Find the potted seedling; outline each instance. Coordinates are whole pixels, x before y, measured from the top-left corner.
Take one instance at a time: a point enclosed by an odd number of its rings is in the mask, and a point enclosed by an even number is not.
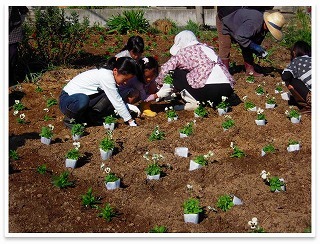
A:
[[[233,150],[233,152],[231,156],[229,157],[233,157],[232,158],[234,157],[239,158],[245,157],[246,155],[243,150],[242,151],[239,147],[235,146],[233,142],[232,143],[231,141],[230,146]]]
[[[264,110],[260,108],[258,108],[257,113],[257,119],[255,121],[256,124],[259,125],[265,125],[266,118],[264,112],[263,114]]]
[[[247,101],[247,96],[244,96],[243,98],[244,102],[244,106],[245,110],[250,111],[254,111],[254,113],[257,109],[255,103],[254,103],[251,101]]]
[[[113,150],[115,146],[115,143],[113,139],[112,132],[113,131],[108,130],[107,132],[107,136],[103,138],[101,142],[100,143],[99,147],[102,160],[106,160],[110,158],[112,154]]]
[[[225,115],[225,120],[222,124],[223,130],[225,131],[233,127],[235,124],[234,120],[232,119],[230,115]]]
[[[120,178],[113,173],[109,172],[105,177],[104,179],[106,188],[109,190],[113,190],[119,188],[120,188]]]
[[[275,94],[282,93],[283,91],[282,84],[281,83],[277,83],[275,89]]]
[[[300,149],[300,143],[298,141],[291,139],[289,139],[288,146],[287,148],[288,152],[299,151]]]
[[[234,205],[233,200],[231,196],[226,194],[227,195],[223,195],[219,197],[216,204],[218,208],[219,208],[223,211],[225,212],[231,209]]]
[[[271,144],[269,144],[264,147],[263,148],[261,151],[261,156],[265,156],[266,153],[274,153],[275,151],[275,147]]]
[[[255,81],[255,79],[253,75],[249,75],[246,79],[246,82],[249,83],[254,83]]]
[[[229,104],[226,100],[227,100],[227,97],[223,96],[221,97],[222,99],[222,101],[216,106],[219,114],[220,116],[228,112]]]
[[[182,138],[190,136],[193,132],[193,128],[194,122],[189,122],[179,130],[180,134],[180,138]]]
[[[80,146],[80,142],[73,142],[74,148],[70,149],[65,156],[66,158],[66,162],[65,160],[66,167],[75,168],[76,166],[76,164],[80,156],[81,156],[79,150]]]
[[[206,108],[204,103],[200,103],[198,107],[194,110],[194,115],[195,117],[199,117],[203,118],[208,116],[208,112]]]
[[[151,156],[148,151],[142,156],[148,161],[152,161],[145,169],[145,171],[147,175],[147,179],[152,180],[156,180],[160,179],[161,172],[161,168],[158,163],[159,163],[160,160],[164,158],[161,154],[154,154]]]
[[[198,224],[199,220],[199,213],[201,213],[203,211],[201,207],[200,206],[199,200],[194,198],[190,198],[186,200],[185,200],[182,206],[183,206],[184,216],[184,222],[187,223],[191,223]]]
[[[110,115],[105,117],[104,116],[104,120],[103,124],[104,128],[110,130],[114,130],[116,122],[117,122],[117,118],[115,117],[112,116],[114,115]]]
[[[264,94],[265,92],[262,86],[260,85],[258,85],[255,91],[258,96],[259,94],[259,96]]]
[[[71,132],[73,140],[75,141],[79,140],[82,135],[84,134],[85,128],[86,123],[82,123],[84,124],[74,124],[71,129]]]
[[[272,176],[274,177],[270,177],[269,181],[270,191],[273,192],[278,192],[287,190],[285,188],[285,183],[283,178],[280,178],[276,176]]]
[[[286,110],[285,113],[287,117],[291,120],[291,122],[295,124],[296,123],[300,123],[301,117],[301,116],[300,112],[292,107],[290,107],[290,111]]]
[[[192,160],[190,160],[189,168],[189,172],[190,171],[201,168],[202,167],[207,165],[208,163],[208,161],[209,157],[213,156],[213,152],[211,151],[209,151],[208,154],[203,155],[199,155],[197,156]]]
[[[170,71],[169,72],[167,75],[165,75],[163,82],[163,86],[166,87],[173,87],[173,82],[172,73],[174,72]]]
[[[266,109],[271,109],[275,108],[276,104],[276,102],[275,97],[269,97],[267,94],[266,99],[267,97],[265,105]]]
[[[165,110],[165,111],[168,122],[170,122],[174,120],[177,120],[178,118],[178,116],[175,110],[174,110],[172,106],[168,107],[170,108],[166,107]]]
[[[50,124],[48,126],[44,127],[43,126],[40,134],[39,134],[41,137],[41,142],[44,144],[49,145],[51,142],[53,136],[53,132],[54,126]]]
[[[165,135],[165,133],[164,132],[159,130],[159,126],[157,125],[150,135],[149,137],[149,141],[161,140],[164,139]]]

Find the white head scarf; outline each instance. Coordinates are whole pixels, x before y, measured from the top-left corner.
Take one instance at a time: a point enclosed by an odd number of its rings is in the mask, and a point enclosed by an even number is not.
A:
[[[188,30],[183,30],[185,31],[182,31],[175,36],[174,43],[170,50],[171,55],[176,55],[180,49],[184,48],[188,46],[194,45],[199,43],[196,37],[193,32]]]

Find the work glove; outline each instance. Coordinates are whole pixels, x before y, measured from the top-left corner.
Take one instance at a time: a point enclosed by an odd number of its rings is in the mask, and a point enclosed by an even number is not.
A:
[[[159,98],[163,98],[168,96],[172,93],[173,89],[174,88],[167,87],[163,87],[156,93],[158,97]]]
[[[137,113],[137,117],[139,117],[141,113],[138,107],[134,105],[130,104],[127,104],[129,110],[133,112]]]
[[[129,126],[133,127],[137,126],[136,122],[134,121],[136,120],[131,120],[133,121],[129,122]]]
[[[251,42],[249,46],[249,48],[253,50],[255,54],[259,57],[265,58],[268,54],[265,49],[264,49],[259,45],[253,42]]]
[[[147,102],[152,101],[156,99],[155,94],[152,94],[150,95],[143,101]]]

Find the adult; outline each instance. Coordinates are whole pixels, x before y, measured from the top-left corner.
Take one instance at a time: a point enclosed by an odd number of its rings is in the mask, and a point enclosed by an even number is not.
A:
[[[136,106],[129,104],[125,104],[118,92],[117,85],[124,83],[135,76],[138,70],[136,62],[132,58],[124,57],[118,58],[112,57],[105,66],[85,71],[79,74],[69,81],[68,83],[63,89],[61,93],[59,106],[61,111],[65,116],[64,123],[68,128],[72,128],[73,122],[76,123],[87,122],[96,125],[102,125],[103,117],[115,110],[130,126],[137,126],[129,111],[131,110],[139,115],[140,111]]]
[[[174,88],[180,92],[182,98],[186,103],[182,108],[186,110],[193,110],[197,108],[200,102],[204,102],[211,101],[216,105],[221,102],[223,96],[229,97],[234,93],[233,89],[234,81],[232,77],[212,47],[198,41],[194,33],[188,30],[184,30],[175,36],[174,43],[170,50],[172,56],[166,63],[161,66],[161,71],[156,79],[157,85],[162,85],[165,77],[170,71],[174,71],[172,76]]]
[[[29,10],[27,7],[23,6],[9,6],[9,85],[13,85],[16,81],[16,69],[18,58],[18,50],[19,44],[23,39],[24,35],[23,33],[23,29],[22,25],[25,18]]]
[[[268,54],[265,49],[260,46],[268,31],[269,31],[275,39],[280,41],[283,37],[281,30],[285,22],[283,15],[279,12],[268,13],[263,11],[269,8],[267,7],[236,7],[218,7],[217,15],[216,19],[217,25],[219,44],[219,55],[225,65],[229,68],[231,41],[232,40],[239,44],[241,49],[245,67],[246,75],[252,75],[256,77],[263,76],[263,74],[256,72],[254,68],[254,60],[253,53],[260,57],[266,57]]]

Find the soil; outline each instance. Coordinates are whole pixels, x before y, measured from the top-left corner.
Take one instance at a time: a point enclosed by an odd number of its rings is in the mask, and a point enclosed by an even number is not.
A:
[[[51,106],[48,113],[43,110],[46,106],[46,100],[51,97],[58,100],[62,87],[77,74],[93,66],[88,60],[87,65],[48,71],[40,78],[38,84],[44,91],[36,92],[37,85],[33,83],[23,83],[9,88],[9,149],[18,151],[19,159],[9,159],[8,182],[8,232],[12,234],[17,233],[147,233],[156,225],[166,226],[169,233],[250,233],[248,222],[254,217],[258,218],[260,226],[268,233],[301,233],[311,226],[312,207],[311,202],[312,171],[311,148],[311,115],[303,115],[300,124],[292,124],[285,114],[289,108],[288,101],[282,100],[280,94],[274,94],[275,85],[281,81],[280,72],[290,61],[289,51],[275,43],[270,39],[266,39],[263,45],[276,50],[271,56],[271,62],[260,61],[260,65],[268,75],[256,79],[254,84],[247,83],[241,56],[236,45],[232,48],[231,61],[236,62],[238,71],[233,74],[237,82],[235,90],[240,98],[246,95],[259,107],[264,108],[265,96],[255,95],[255,89],[260,83],[270,95],[276,97],[277,105],[275,109],[265,109],[267,121],[266,126],[259,126],[255,124],[256,113],[245,111],[243,103],[233,107],[229,114],[235,121],[235,127],[223,132],[221,124],[225,119],[210,107],[208,118],[196,119],[194,134],[187,138],[179,138],[179,129],[188,122],[195,119],[192,111],[178,111],[179,120],[168,123],[163,109],[171,104],[164,101],[152,104],[152,110],[159,112],[155,118],[141,117],[137,118],[138,127],[129,127],[120,118],[113,134],[116,141],[116,147],[112,157],[103,163],[121,178],[121,188],[110,191],[104,185],[104,174],[100,167],[102,162],[99,151],[99,143],[106,133],[103,125],[87,127],[86,133],[80,140],[82,157],[75,169],[65,168],[65,153],[73,147],[71,133],[63,124],[63,116],[57,105]],[[104,207],[107,202],[116,209],[118,215],[109,222],[98,216],[100,210],[82,207],[81,196],[85,194],[91,187],[94,195],[101,198],[100,207]],[[203,209],[199,224],[184,223],[182,202],[190,197],[198,198]],[[144,171],[148,163],[142,156],[147,152],[163,154],[164,158],[160,163],[163,171],[160,180],[147,180]],[[145,53],[158,57],[160,64],[168,60],[167,54],[175,36],[162,37],[155,35],[150,38],[157,43],[157,47]],[[278,176],[286,181],[286,192],[272,193],[259,175],[262,170],[270,171],[271,176]],[[84,50],[94,60],[99,60],[106,52],[106,47],[114,45],[114,38],[111,34],[102,46],[96,47],[90,44],[96,36],[91,36],[92,40],[85,45]],[[235,206],[223,213],[216,205],[219,196],[232,193],[243,201],[242,205]],[[198,155],[207,153],[210,149],[215,153],[206,167],[193,171],[189,171],[189,161]],[[52,185],[52,178],[65,171],[69,171],[69,180],[76,182],[74,186],[62,189]],[[11,106],[18,98],[26,107],[25,112],[27,124],[19,124]],[[46,145],[41,143],[39,134],[42,126],[55,125],[52,144]],[[166,137],[159,141],[149,141],[148,137],[157,124]],[[233,142],[246,153],[245,158],[231,158],[232,150],[229,145]],[[299,140],[301,145],[301,151],[287,152],[287,145],[289,138]],[[189,156],[185,158],[174,155],[175,147],[189,147]],[[273,142],[277,152],[261,156],[261,148]],[[37,172],[37,167],[44,164],[48,167],[44,175]],[[43,121],[46,113],[54,120]],[[209,210],[208,206],[215,208],[217,212]],[[192,185],[192,190],[188,190],[187,184]],[[211,45],[217,41],[205,41]],[[124,43],[128,36],[123,36]]]

